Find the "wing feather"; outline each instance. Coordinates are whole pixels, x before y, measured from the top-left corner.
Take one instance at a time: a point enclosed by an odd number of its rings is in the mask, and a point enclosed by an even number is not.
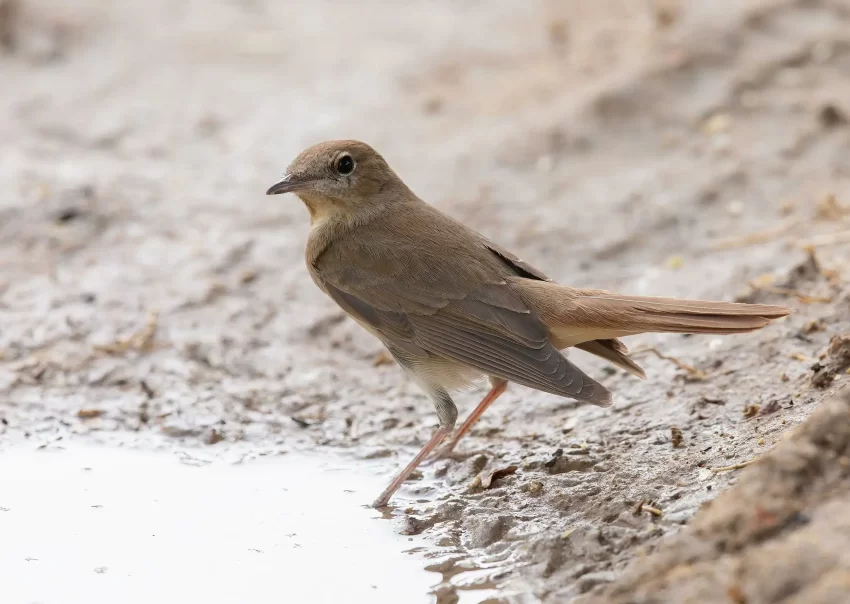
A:
[[[391,347],[422,358],[433,357],[447,359],[482,372],[546,392],[603,405],[610,403],[610,393],[566,359],[551,342],[548,328],[515,290],[509,279],[513,276],[526,273],[536,279],[546,279],[545,275],[471,231],[456,232],[466,228],[441,216],[418,217],[417,224],[428,232],[410,232],[412,221],[401,213],[389,213],[386,218],[391,224],[372,223],[359,227],[358,237],[339,237],[313,260],[311,269],[317,281],[339,305]],[[423,245],[423,237],[429,238],[429,245]]]

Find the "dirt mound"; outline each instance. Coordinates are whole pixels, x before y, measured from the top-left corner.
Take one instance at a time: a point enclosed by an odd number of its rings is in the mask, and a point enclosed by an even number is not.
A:
[[[639,562],[622,579],[593,595],[577,600],[583,604],[654,603],[670,602],[685,603],[732,602],[738,604],[802,603],[809,604],[845,601],[850,589],[850,557],[847,553],[850,523],[850,389],[845,388],[817,410],[807,422],[792,432],[773,450],[744,471],[736,485],[702,508],[687,528],[649,558]]]

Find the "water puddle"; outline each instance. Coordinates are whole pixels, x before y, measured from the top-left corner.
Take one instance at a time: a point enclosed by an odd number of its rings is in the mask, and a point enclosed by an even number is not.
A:
[[[219,461],[201,465],[188,465],[172,454],[129,451],[121,449],[73,446],[60,450],[14,450],[0,454],[0,573],[4,604],[125,604],[158,602],[249,603],[314,602],[433,603],[432,587],[440,581],[439,574],[425,572],[426,560],[418,554],[402,553],[427,545],[423,538],[398,535],[393,523],[380,520],[382,513],[365,507],[384,486],[385,476],[360,469],[356,462],[292,454],[257,459],[234,465]]]

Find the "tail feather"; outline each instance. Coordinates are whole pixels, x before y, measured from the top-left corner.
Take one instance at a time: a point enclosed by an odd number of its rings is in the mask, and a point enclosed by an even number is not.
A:
[[[762,328],[773,320],[788,315],[791,309],[767,305],[751,305],[736,303],[681,300],[665,298],[634,297],[593,295],[574,299],[573,311],[578,315],[582,315],[592,323],[609,324],[637,328],[644,332],[707,333],[727,334],[748,332]]]
[[[651,311],[660,312],[680,312],[690,314],[714,314],[736,316],[761,316],[773,318],[778,318],[789,315],[792,309],[773,305],[694,300],[661,297],[631,296],[610,293],[599,290],[589,290],[573,289],[571,298],[578,298],[586,301],[596,299],[629,304]]]
[[[599,340],[593,340],[577,344],[575,347],[600,357],[642,379],[646,379],[646,375],[643,369],[628,356],[628,351],[624,345],[618,340],[614,339],[603,339]]]
[[[544,323],[549,327],[558,347],[574,346],[594,340],[604,340],[642,333],[654,332],[708,334],[728,334],[743,333],[760,329],[776,319],[790,314],[791,309],[772,305],[750,304],[622,295],[598,290],[585,290],[568,288],[554,283],[522,279],[512,283],[527,304],[537,311]],[[598,345],[592,345],[594,354],[618,357],[614,350],[601,350]]]

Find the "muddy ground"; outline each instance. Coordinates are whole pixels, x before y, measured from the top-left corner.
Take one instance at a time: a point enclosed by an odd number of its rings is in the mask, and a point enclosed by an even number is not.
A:
[[[579,596],[629,599],[634,582],[659,576],[679,538],[715,547],[706,532],[681,530],[699,509],[735,483],[742,471],[734,467],[763,455],[849,379],[843,336],[850,332],[850,1],[598,2],[340,2],[15,0],[0,0],[0,446],[57,446],[71,436],[150,450],[180,445],[253,456],[286,451],[334,448],[398,468],[437,426],[432,406],[368,337],[313,286],[302,262],[308,214],[296,199],[262,195],[294,155],[308,144],[330,138],[360,138],[376,146],[417,193],[566,284],[636,293],[788,304],[796,314],[756,334],[725,337],[646,336],[627,341],[650,376],[645,383],[577,352],[571,357],[616,392],[613,408],[602,410],[513,386],[460,446],[479,455],[426,468],[396,501],[394,530],[429,534],[445,583],[434,591],[442,604],[456,601],[460,591],[497,586],[506,602],[567,602]],[[747,603],[778,601],[768,572],[709,596]],[[473,407],[479,391],[457,396],[462,415]],[[745,504],[747,494],[733,488],[721,501]],[[664,579],[674,584],[691,576],[674,571]],[[467,568],[489,569],[463,581]],[[646,590],[644,601],[669,601]]]

